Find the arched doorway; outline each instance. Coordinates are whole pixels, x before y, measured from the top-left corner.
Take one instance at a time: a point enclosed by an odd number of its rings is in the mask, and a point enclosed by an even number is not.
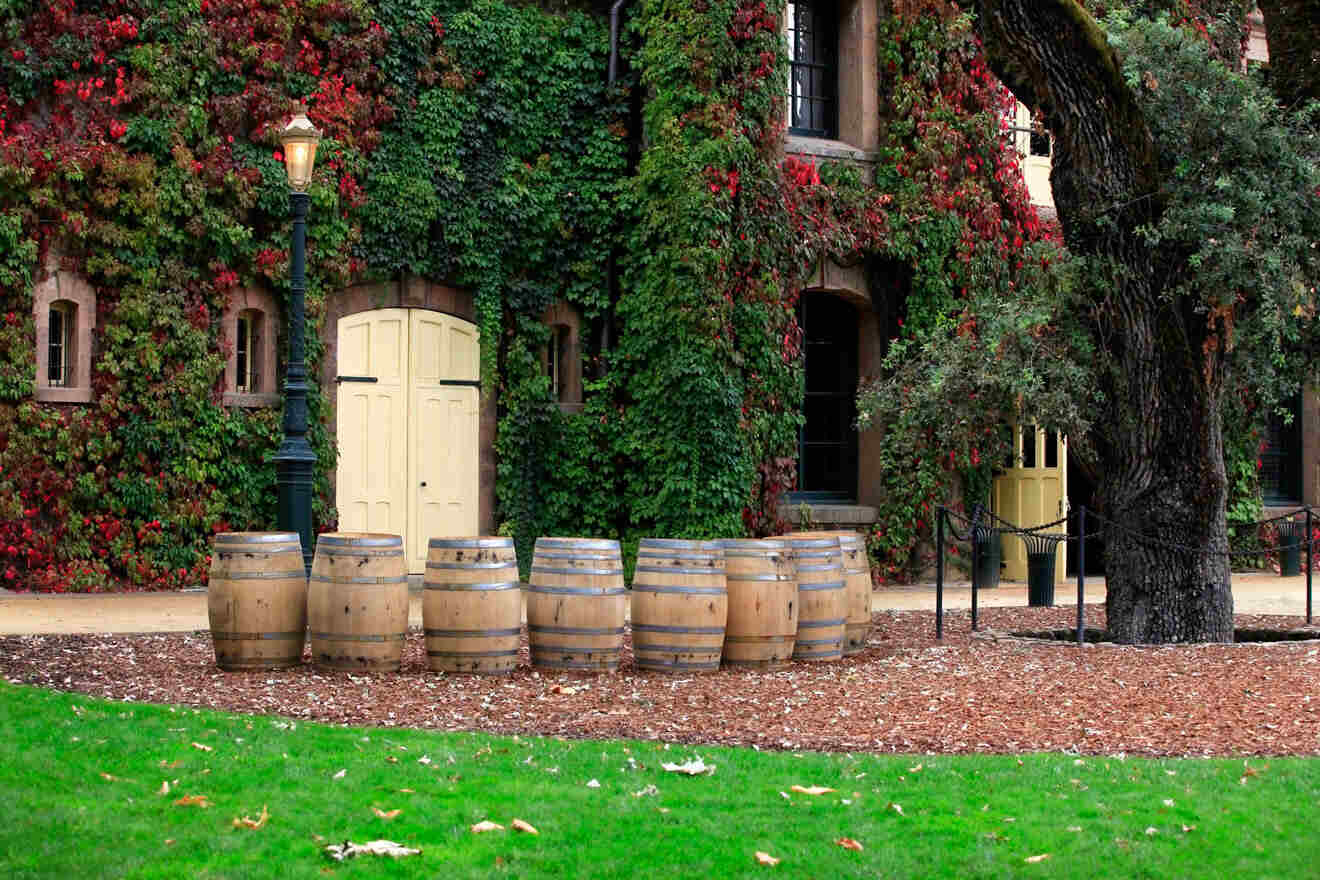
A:
[[[337,445],[336,500],[341,530],[385,532],[402,535],[411,572],[424,572],[428,543],[431,537],[476,535],[478,530],[480,358],[477,327],[470,322],[438,311],[389,307],[340,317],[337,327]]]

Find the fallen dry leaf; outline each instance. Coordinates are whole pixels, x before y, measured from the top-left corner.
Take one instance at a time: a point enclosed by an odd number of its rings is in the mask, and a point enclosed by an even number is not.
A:
[[[658,788],[653,784],[648,784],[645,788],[632,793],[633,797],[654,796],[659,794]]]
[[[165,838],[164,845],[171,846],[175,844],[176,840],[171,838],[166,840]]]
[[[355,844],[350,841],[346,841],[342,844],[333,844],[326,847],[327,854],[337,861],[341,861],[360,855],[369,855],[388,856],[394,858],[398,858],[421,853],[420,849],[408,848],[389,840],[376,840],[361,844]]]
[[[534,835],[539,835],[539,831],[530,824],[520,819],[516,818],[510,823],[513,830],[528,833]]]
[[[208,808],[212,805],[206,795],[186,795],[174,801],[174,805],[181,806],[197,806],[203,808]]]
[[[401,793],[415,793],[414,789],[408,788],[403,788],[398,790]]]
[[[214,751],[213,747],[208,745],[197,742],[193,742],[192,745],[195,749],[207,752],[210,752]]]
[[[396,809],[385,811],[373,805],[372,810],[376,816],[383,819],[390,820],[400,815],[401,811],[400,809]]]
[[[499,830],[500,831],[505,830],[504,826],[489,820],[483,820],[469,827],[473,834]]]
[[[390,755],[385,758],[388,763],[397,764],[398,762],[398,758],[394,756]]]
[[[163,781],[159,790],[158,789],[158,794],[162,795],[168,795],[170,788],[170,784],[167,780]]]
[[[1184,833],[1188,833],[1196,829],[1197,825],[1192,825],[1182,824],[1181,829]]]
[[[1157,828],[1150,826],[1145,829],[1144,833],[1148,836],[1153,836],[1159,833]]]
[[[767,866],[774,866],[780,863],[780,859],[772,856],[767,853],[760,851],[755,851],[755,859],[759,864]]]
[[[908,768],[908,772],[912,773],[916,773],[922,771],[924,766],[922,763],[918,763],[918,764],[912,767]]]
[[[600,788],[600,783],[597,779],[593,778],[586,783],[586,787],[591,788]]]
[[[891,809],[895,812],[901,816],[905,815],[902,808],[900,804],[891,802],[887,805],[886,809]]]
[[[1064,830],[1071,832],[1081,832],[1082,830],[1081,826],[1074,825],[1070,825]]]
[[[344,778],[346,775],[346,768],[334,773],[331,779],[338,780]]]
[[[233,827],[238,828],[247,828],[253,830],[261,829],[266,823],[269,817],[266,805],[263,805],[261,813],[257,819],[253,819],[245,815],[234,819],[232,823]]]
[[[822,794],[835,792],[836,790],[832,788],[817,786],[804,787],[796,784],[790,787],[790,791],[814,796],[818,796]]]
[[[99,772],[100,777],[108,781],[123,781],[118,777],[117,777],[105,772]]]
[[[662,763],[662,769],[669,772],[674,772],[689,775],[707,775],[715,773],[716,765],[707,765],[702,758],[698,757],[680,764],[676,763]]]
[[[859,852],[863,850],[863,845],[859,842],[853,839],[846,837],[841,837],[834,842],[838,845],[843,848]]]
[[[1047,853],[1027,857],[1023,860],[1027,863],[1036,863],[1044,861],[1051,856]]]
[[[182,765],[182,760],[176,760],[168,763],[163,759],[159,761],[159,766],[164,769],[176,769]]]

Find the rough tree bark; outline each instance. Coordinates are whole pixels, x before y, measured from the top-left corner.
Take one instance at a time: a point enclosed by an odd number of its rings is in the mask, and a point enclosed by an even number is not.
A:
[[[1233,640],[1233,615],[1225,508],[1226,488],[1220,413],[1225,378],[1220,347],[1225,316],[1196,310],[1199,303],[1167,295],[1161,280],[1177,276],[1179,253],[1151,249],[1134,230],[1160,216],[1159,182],[1166,170],[1135,97],[1121,76],[1119,61],[1097,23],[1073,0],[977,0],[978,26],[992,70],[1025,102],[1040,109],[1055,141],[1051,186],[1068,248],[1110,267],[1113,285],[1097,285],[1086,321],[1107,368],[1107,400],[1088,441],[1095,460],[1089,463],[1101,476],[1099,504],[1114,524],[1105,529],[1108,627],[1119,642],[1134,643]]]

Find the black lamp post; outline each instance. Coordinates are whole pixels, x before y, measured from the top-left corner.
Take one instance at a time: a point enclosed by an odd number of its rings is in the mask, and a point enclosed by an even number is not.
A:
[[[311,124],[302,105],[297,105],[293,119],[283,130],[282,137],[293,220],[291,252],[291,290],[289,314],[289,355],[284,389],[285,401],[283,421],[284,438],[276,455],[278,492],[278,530],[299,532],[306,572],[310,572],[313,554],[312,501],[316,457],[307,440],[307,387],[304,347],[305,325],[305,232],[310,198],[306,190],[311,178],[320,132]]]

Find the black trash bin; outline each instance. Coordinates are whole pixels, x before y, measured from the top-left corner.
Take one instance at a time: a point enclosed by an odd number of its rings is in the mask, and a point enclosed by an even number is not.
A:
[[[977,564],[975,575],[977,584],[980,589],[993,589],[999,586],[1001,571],[1001,532],[996,528],[978,525],[972,530],[976,544]]]
[[[1305,530],[1304,523],[1284,520],[1279,522],[1277,527],[1278,537],[1278,547],[1281,576],[1289,577],[1300,574],[1300,563],[1301,541]]]
[[[1023,534],[1023,538],[1027,551],[1028,599],[1029,607],[1053,607],[1054,599],[1056,548],[1060,542],[1067,539],[1065,535],[1040,534]]]

